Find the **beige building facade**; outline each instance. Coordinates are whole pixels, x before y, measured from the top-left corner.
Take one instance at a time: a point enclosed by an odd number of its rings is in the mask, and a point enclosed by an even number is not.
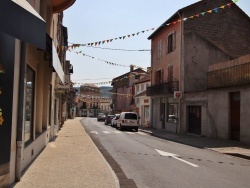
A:
[[[56,134],[60,128],[61,122],[59,118],[61,113],[60,108],[60,104],[62,100],[61,96],[56,89],[58,83],[56,81],[58,76],[63,84],[65,84],[65,74],[71,73],[69,69],[65,71],[66,48],[63,52],[61,46],[67,46],[66,40],[67,34],[63,32],[63,27],[61,22],[63,15],[62,11],[70,7],[76,0],[46,0],[42,1],[38,0],[20,1],[1,1],[1,11],[6,17],[9,11],[12,15],[6,18],[7,23],[0,31],[0,38],[1,42],[0,47],[6,53],[0,54],[0,59],[1,69],[6,70],[0,75],[1,101],[5,101],[5,104],[0,102],[1,113],[0,115],[2,120],[0,124],[1,143],[0,147],[3,154],[0,159],[0,187],[8,187],[13,183],[20,180],[22,171],[28,166]],[[12,30],[11,25],[22,25],[19,30]],[[64,90],[63,93],[67,92],[70,88]],[[9,81],[4,81],[7,77]],[[64,41],[60,40],[65,37]],[[10,10],[18,10],[16,12]],[[16,20],[12,20],[13,16]]]

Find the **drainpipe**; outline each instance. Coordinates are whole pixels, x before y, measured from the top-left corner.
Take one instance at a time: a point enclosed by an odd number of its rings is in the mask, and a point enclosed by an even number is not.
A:
[[[24,107],[24,96],[25,80],[26,64],[25,59],[26,49],[26,45],[22,40],[21,42],[21,46],[20,63],[20,67],[19,84],[18,111],[17,130],[16,157],[15,180],[16,179],[17,182],[20,181],[21,177],[21,162],[22,158],[23,142],[23,121],[24,115],[23,117]]]
[[[180,37],[181,35],[180,39],[181,37],[180,44],[180,52],[179,57],[180,61],[179,72],[179,91],[183,92],[182,93],[182,98],[184,95],[184,82],[183,84],[184,80],[184,67],[182,55],[184,50],[183,49],[183,20],[181,15],[179,11],[178,14],[180,18],[181,22],[180,23],[180,33],[181,33]],[[182,111],[181,102],[181,98],[179,98],[179,119],[178,126],[176,126],[176,133],[179,133],[181,129],[181,122],[182,120],[181,115],[182,117],[181,109]]]

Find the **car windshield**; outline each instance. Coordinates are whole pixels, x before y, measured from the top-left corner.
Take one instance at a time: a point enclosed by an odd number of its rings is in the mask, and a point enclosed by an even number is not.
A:
[[[137,114],[131,113],[126,113],[125,115],[125,119],[137,119]]]

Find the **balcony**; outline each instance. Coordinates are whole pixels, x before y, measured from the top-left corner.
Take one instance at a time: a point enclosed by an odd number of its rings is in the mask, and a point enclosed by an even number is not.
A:
[[[174,93],[174,91],[178,91],[179,89],[179,81],[169,81],[165,82],[147,87],[146,94],[148,96],[157,95],[161,94]]]
[[[224,87],[237,86],[241,85],[250,84],[250,62],[244,64],[233,66],[214,71],[208,72],[208,89],[219,88]]]

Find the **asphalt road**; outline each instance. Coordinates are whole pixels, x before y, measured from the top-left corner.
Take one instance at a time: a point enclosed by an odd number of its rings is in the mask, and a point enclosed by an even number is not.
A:
[[[250,186],[250,160],[241,159],[231,156],[224,155],[210,150],[196,148],[154,137],[142,132],[125,131],[121,131],[106,125],[102,122],[97,122],[96,118],[84,118],[82,121],[83,126],[115,172],[120,182],[121,187],[158,188],[168,188],[177,187],[194,188],[198,187],[207,188],[213,187],[214,188],[220,187],[235,188],[245,188]]]

